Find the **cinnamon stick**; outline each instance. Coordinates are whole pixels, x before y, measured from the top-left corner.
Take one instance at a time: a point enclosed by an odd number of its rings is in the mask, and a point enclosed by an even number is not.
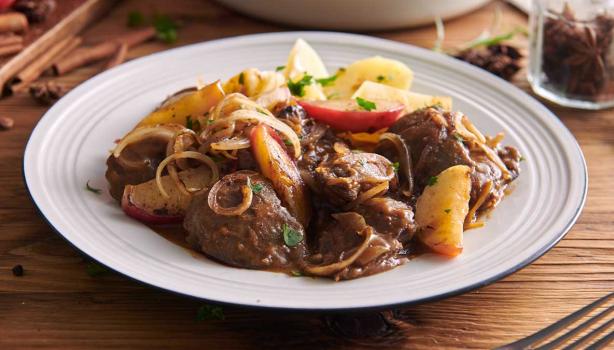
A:
[[[118,44],[125,43],[128,48],[138,45],[154,37],[155,33],[154,28],[150,27],[141,30],[128,32],[116,39],[93,46],[79,49],[54,63],[52,68],[55,75],[63,75],[73,70],[103,59],[110,57],[117,52]]]
[[[16,35],[11,34],[7,35],[4,35],[0,36],[0,47],[11,45],[19,44],[23,44],[23,38],[24,37]]]
[[[19,43],[15,44],[12,44],[4,46],[0,46],[0,57],[14,54],[19,52],[24,48],[23,44]]]
[[[128,49],[128,45],[124,42],[120,43],[115,54],[114,55],[109,61],[106,66],[105,69],[109,69],[114,67],[124,62]]]
[[[57,56],[68,50],[72,50],[80,44],[82,40],[80,37],[70,37],[60,41],[36,59],[16,76],[16,84],[11,86],[10,88],[12,92],[17,92],[24,91],[30,83],[37,79],[43,72],[53,61]]]
[[[27,18],[24,14],[17,12],[8,13],[0,14],[0,33],[17,32],[24,32],[28,27],[28,22]]]

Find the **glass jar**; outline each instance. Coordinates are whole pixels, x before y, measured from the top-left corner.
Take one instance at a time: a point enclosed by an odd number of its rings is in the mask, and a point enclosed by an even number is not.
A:
[[[614,35],[614,6],[612,0],[534,0],[529,24],[530,40],[530,58],[528,78],[532,88],[535,93],[560,105],[586,109],[600,109],[614,106],[614,45],[612,44]]]

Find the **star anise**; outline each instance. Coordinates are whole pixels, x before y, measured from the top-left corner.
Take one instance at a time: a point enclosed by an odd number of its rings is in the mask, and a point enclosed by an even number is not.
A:
[[[606,88],[609,80],[607,65],[607,57],[611,45],[614,26],[614,18],[604,15],[599,15],[592,21],[576,21],[575,16],[570,7],[566,6],[562,13],[555,17],[549,17],[544,24],[543,51],[542,56],[542,69],[550,84],[568,94],[592,97],[593,98]]]
[[[496,44],[483,48],[472,48],[464,50],[457,54],[455,57],[462,60],[484,69],[506,80],[510,80],[521,68],[519,61],[523,57],[519,50],[512,46],[503,44]]]

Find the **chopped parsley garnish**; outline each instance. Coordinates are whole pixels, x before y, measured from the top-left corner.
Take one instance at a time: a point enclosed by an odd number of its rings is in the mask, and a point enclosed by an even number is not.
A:
[[[284,139],[283,141],[286,146],[291,146],[293,145],[291,141],[287,139]]]
[[[144,16],[141,12],[137,11],[132,11],[128,13],[127,22],[127,26],[132,28],[137,27],[144,25],[146,21]]]
[[[377,81],[378,82],[382,82],[386,79],[383,75],[379,75],[376,77]]]
[[[396,174],[397,171],[398,172],[400,165],[400,163],[399,162],[395,162],[393,163],[392,164],[393,168]]]
[[[448,215],[451,211],[451,209],[449,208],[445,209],[444,208],[444,212],[448,213]]]
[[[87,190],[98,195],[103,191],[100,189],[95,188],[91,186],[90,187],[89,180],[86,183],[86,190]]]
[[[456,140],[461,143],[465,141],[465,140],[460,134],[456,133],[453,134],[453,135]]]
[[[208,125],[210,125],[214,123],[214,120],[212,119],[208,119],[207,122]]]
[[[256,194],[261,192],[263,188],[263,185],[258,183],[254,184],[251,184],[250,187],[253,193],[257,193]]]
[[[519,159],[519,161],[524,161],[527,159],[523,156],[522,155]]]
[[[178,27],[176,23],[166,15],[155,15],[153,21],[153,25],[156,31],[157,38],[167,43],[174,43],[177,39],[177,31]]]
[[[243,85],[244,83],[244,74],[242,71],[239,75],[239,76],[238,80],[239,84]]]
[[[327,99],[333,99],[338,96],[339,96],[339,93],[337,92],[335,92],[327,96]]]
[[[297,277],[303,276],[302,275],[300,271],[291,270],[293,271],[290,272],[292,276]]]
[[[427,186],[432,186],[436,184],[438,180],[438,177],[436,176],[431,176],[428,180],[427,184],[429,185]]]
[[[275,69],[276,72],[278,72],[283,70],[287,67],[284,65],[279,65],[281,66],[277,66]]]
[[[316,82],[320,84],[322,86],[328,86],[332,84],[337,78],[337,74],[334,75],[326,78],[324,78],[316,79]]]
[[[186,121],[186,127],[191,130],[196,131],[200,129],[200,123],[198,120],[194,120],[190,117],[192,116],[187,116]]]
[[[363,109],[369,111],[376,109],[376,105],[374,102],[364,99],[360,97],[356,97],[356,101],[359,106]]]
[[[86,273],[91,277],[96,277],[107,273],[111,271],[106,267],[97,263],[93,262],[87,264],[86,269]]]
[[[259,107],[256,108],[257,112],[258,112],[265,115],[268,115],[265,110]]]
[[[210,305],[205,304],[200,306],[197,312],[196,319],[197,321],[214,320],[224,320],[225,318],[224,313],[222,307],[218,306]]]
[[[305,74],[302,78],[297,81],[293,82],[292,80],[288,80],[287,84],[289,89],[292,94],[292,95],[300,97],[304,96],[305,92],[305,90],[304,92],[305,86],[311,85],[313,82],[313,77],[310,75]]]
[[[302,233],[291,228],[286,224],[284,224],[282,229],[283,231],[283,237],[285,244],[289,247],[293,247],[299,244],[303,239],[303,237]]]

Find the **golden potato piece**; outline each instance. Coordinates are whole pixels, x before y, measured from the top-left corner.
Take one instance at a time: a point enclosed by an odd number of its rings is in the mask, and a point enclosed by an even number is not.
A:
[[[400,89],[383,84],[377,83],[370,81],[365,81],[352,96],[352,100],[358,97],[369,100],[374,100],[383,99],[400,102],[406,106],[405,113],[409,113],[418,109],[439,104],[446,110],[451,110],[452,106],[452,98],[445,96],[434,96],[416,93]]]
[[[419,239],[427,246],[437,253],[449,256],[456,256],[462,252],[463,227],[464,221],[469,209],[471,182],[470,175],[471,169],[464,165],[456,165],[445,170],[436,177],[432,179],[416,202],[416,221],[420,229],[418,235]]]
[[[410,89],[413,78],[413,72],[402,62],[377,56],[356,61],[348,66],[345,70],[340,71],[334,83],[324,88],[326,95],[335,99],[342,99],[349,98],[365,81],[378,82],[384,85],[404,90]]]

